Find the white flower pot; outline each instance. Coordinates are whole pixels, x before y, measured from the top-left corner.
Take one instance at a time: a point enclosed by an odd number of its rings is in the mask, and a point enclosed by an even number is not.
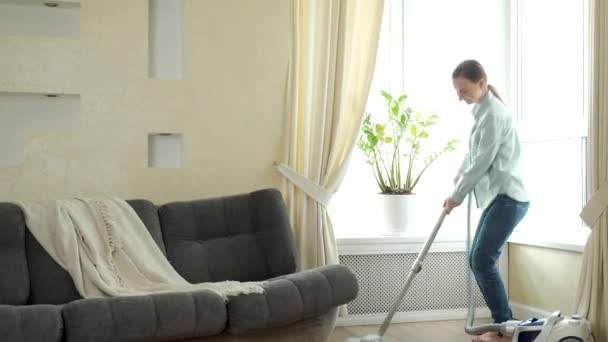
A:
[[[382,216],[382,228],[382,233],[386,235],[407,235],[415,230],[416,204],[416,195],[412,194],[406,195],[397,195],[379,194],[380,212]]]

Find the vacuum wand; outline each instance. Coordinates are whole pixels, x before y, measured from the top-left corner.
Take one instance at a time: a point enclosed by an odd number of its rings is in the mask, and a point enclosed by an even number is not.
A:
[[[379,342],[383,341],[383,337],[387,330],[394,315],[401,304],[415,276],[421,271],[423,262],[428,253],[433,242],[445,218],[448,213],[447,209],[443,209],[441,214],[431,233],[427,238],[425,243],[421,251],[411,267],[405,283],[399,295],[393,304],[391,309],[379,329],[377,335],[370,335],[360,338],[348,338],[346,342]]]
[[[389,313],[385,319],[378,332],[378,336],[383,336],[388,328],[394,315],[398,309],[410,286],[415,276],[421,271],[423,262],[428,253],[433,242],[447,214],[447,210],[444,208],[432,232],[428,237],[421,251],[411,267],[406,281],[397,299],[395,300]]]

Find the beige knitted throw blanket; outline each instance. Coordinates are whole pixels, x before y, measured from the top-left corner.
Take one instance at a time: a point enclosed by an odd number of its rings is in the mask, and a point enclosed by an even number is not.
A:
[[[233,281],[209,283],[190,284],[178,274],[165,257],[136,213],[126,201],[114,198],[79,198],[47,201],[17,202],[23,210],[28,228],[36,239],[54,260],[70,274],[79,293],[83,298],[96,297],[136,295],[164,292],[187,291],[207,289],[215,292],[227,300],[229,296],[252,293],[264,293],[263,283],[257,282],[244,283]]]

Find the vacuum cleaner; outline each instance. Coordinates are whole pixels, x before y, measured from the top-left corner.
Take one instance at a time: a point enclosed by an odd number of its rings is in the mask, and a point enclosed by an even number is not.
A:
[[[468,312],[464,331],[470,335],[481,335],[488,332],[495,332],[507,337],[511,337],[511,341],[516,342],[595,342],[592,334],[591,323],[584,318],[576,315],[569,317],[562,316],[559,311],[554,312],[551,316],[543,319],[531,318],[525,321],[513,320],[497,324],[488,324],[473,326],[475,301],[473,293],[473,274],[469,267],[468,278]],[[383,342],[385,334],[394,315],[400,306],[414,278],[422,269],[423,262],[448,212],[444,209],[410,269],[404,285],[377,333],[361,337],[349,337],[345,342]],[[468,256],[470,251],[471,231],[471,195],[468,196],[467,231],[466,247]],[[402,341],[408,341],[405,337]]]

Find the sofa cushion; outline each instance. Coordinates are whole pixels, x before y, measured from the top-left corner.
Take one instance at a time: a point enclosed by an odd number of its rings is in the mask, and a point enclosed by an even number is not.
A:
[[[104,341],[151,341],[166,340],[189,337],[217,335],[225,329],[226,321],[226,309],[224,299],[213,292],[205,290],[190,292],[166,293],[143,296],[96,298],[78,300],[65,305],[63,311],[66,341],[85,341],[89,342]]]
[[[26,303],[29,295],[29,281],[27,260],[25,248],[25,239],[26,229],[24,217],[19,207],[11,203],[0,203],[0,269],[2,273],[0,277],[0,304],[10,304],[17,305]]]
[[[264,294],[253,294],[231,297],[228,306],[228,329],[231,334],[242,334],[287,324],[323,313],[330,309],[347,303],[356,298],[358,291],[358,282],[353,272],[347,267],[343,265],[330,265],[273,279],[265,286],[266,290]]]
[[[63,304],[73,300],[81,298],[73,283],[71,276],[58,264],[54,260],[44,249],[32,234],[28,230],[26,234],[26,240],[28,260],[30,275],[30,293],[29,304]]]
[[[49,255],[28,230],[26,234],[27,257],[30,273],[30,303],[35,304],[63,304],[78,299],[82,298],[74,286],[71,276]],[[146,200],[128,200],[128,202],[133,208],[150,232],[153,238],[160,248],[165,253],[158,217],[155,205]]]
[[[61,307],[52,305],[23,305],[19,306],[5,305],[0,305],[0,335],[3,342],[25,342],[44,341],[53,342],[62,340],[63,324],[61,314]]]
[[[266,189],[250,193],[217,198],[170,203],[160,206],[158,211],[169,261],[182,276],[191,283],[212,282],[227,280],[253,281],[266,279],[296,271],[297,267],[294,240],[281,193],[274,189]]]

